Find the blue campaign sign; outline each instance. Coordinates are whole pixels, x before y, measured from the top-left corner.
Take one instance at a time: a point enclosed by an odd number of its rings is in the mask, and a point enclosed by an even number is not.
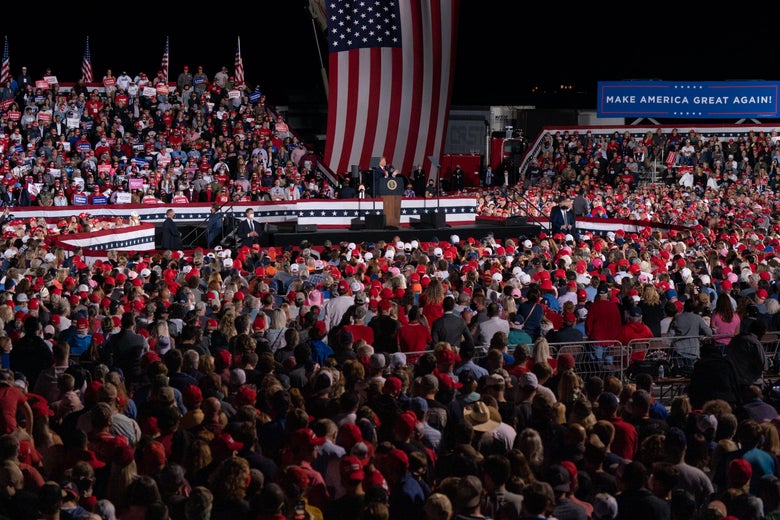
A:
[[[780,82],[759,81],[693,82],[645,81],[629,81],[625,82],[598,82],[597,113],[599,117],[632,117],[701,119],[706,118],[777,118],[780,110],[778,99],[780,92]]]

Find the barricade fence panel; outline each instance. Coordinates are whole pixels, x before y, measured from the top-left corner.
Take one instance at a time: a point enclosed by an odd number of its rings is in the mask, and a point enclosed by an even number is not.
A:
[[[610,375],[616,376],[623,382],[628,382],[634,379],[637,373],[644,371],[650,374],[655,380],[664,379],[688,379],[693,365],[698,358],[702,342],[730,337],[725,335],[712,336],[671,336],[633,339],[624,345],[619,341],[592,341],[586,340],[569,343],[549,343],[551,355],[556,364],[559,357],[564,354],[572,355],[575,363],[574,370],[585,380],[594,375],[603,378]],[[777,376],[780,372],[780,331],[769,331],[761,339],[767,359],[768,373]],[[487,353],[489,346],[481,345],[476,348],[475,362],[480,363]],[[413,353],[411,360],[415,360],[425,353],[433,353],[433,350]],[[514,352],[516,345],[510,345],[508,351],[509,355]],[[530,353],[533,349],[533,344],[526,345]],[[659,373],[658,369],[661,364],[665,368]],[[676,350],[676,345],[684,347]]]

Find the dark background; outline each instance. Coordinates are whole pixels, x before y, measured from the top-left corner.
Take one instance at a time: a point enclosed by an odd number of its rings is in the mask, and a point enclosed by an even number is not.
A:
[[[676,80],[771,79],[776,50],[772,16],[754,7],[743,19],[704,5],[645,5],[638,10],[617,5],[594,7],[590,2],[530,4],[526,2],[494,0],[462,0],[451,105],[472,106],[532,104],[541,108],[595,108],[598,80],[660,79]],[[65,8],[56,16],[57,22],[36,19],[29,11],[4,18],[0,26],[9,39],[12,74],[17,75],[24,64],[37,80],[48,66],[61,82],[77,81],[86,39],[89,34],[94,76],[98,82],[109,67],[117,77],[124,69],[132,76],[143,71],[153,78],[160,66],[166,35],[170,37],[170,78],[173,82],[186,63],[193,73],[200,64],[211,78],[224,64],[232,74],[237,38],[240,34],[246,81],[252,86],[259,86],[273,105],[325,106],[326,102],[320,70],[320,58],[327,65],[327,51],[323,34],[315,31],[304,0],[287,0],[221,7],[207,4],[205,8],[182,2],[152,3],[139,8],[109,7],[103,2],[79,2],[80,9]]]

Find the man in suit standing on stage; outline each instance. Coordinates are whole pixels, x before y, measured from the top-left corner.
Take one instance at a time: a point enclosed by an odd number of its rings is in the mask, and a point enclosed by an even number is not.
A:
[[[425,188],[427,181],[427,174],[422,165],[418,165],[415,170],[413,170],[410,176],[410,180],[412,184],[416,197],[423,197],[425,194]]]
[[[175,213],[173,209],[169,208],[166,212],[166,217],[162,226],[162,239],[161,241],[162,249],[169,250],[177,250],[182,249],[182,236],[173,219],[174,219]]]
[[[456,168],[453,170],[451,178],[451,191],[456,193],[460,193],[464,187],[465,174],[463,170],[460,165],[456,165]]]
[[[246,219],[239,223],[237,231],[238,238],[241,246],[251,246],[255,244],[260,244],[261,230],[261,223],[254,221],[254,210],[251,208],[247,208],[245,212]]]
[[[561,233],[575,235],[575,217],[571,207],[572,201],[570,197],[564,195],[559,200],[559,204],[551,209],[549,218],[551,226],[551,230],[553,234]]]
[[[207,222],[207,247],[210,249],[214,247],[219,241],[221,239],[224,216],[217,204],[212,204]]]
[[[379,193],[379,188],[381,181],[389,176],[389,172],[387,169],[387,163],[386,159],[383,155],[379,161],[378,165],[372,168],[373,176],[373,183],[371,188],[372,192],[372,197],[378,197]]]

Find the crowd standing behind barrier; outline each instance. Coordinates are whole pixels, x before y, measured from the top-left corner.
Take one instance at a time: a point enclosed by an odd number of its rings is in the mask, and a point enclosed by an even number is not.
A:
[[[486,185],[476,194],[482,215],[547,214],[562,193],[573,197],[576,216],[612,216],[648,222],[637,233],[553,233],[507,240],[454,234],[426,241],[394,239],[266,249],[257,244],[187,251],[115,252],[90,264],[79,250],[67,252],[47,240],[49,232],[90,229],[88,214],[50,228],[46,222],[5,222],[0,283],[0,391],[1,515],[10,518],[282,519],[383,518],[611,518],[650,514],[654,518],[776,518],[780,512],[780,446],[774,388],[780,312],[777,209],[774,197],[776,136],[750,132],[736,139],[735,152],[719,156],[719,143],[688,134],[592,137],[576,134],[545,137],[542,152],[516,186]],[[107,98],[77,87],[67,96],[49,96],[35,89],[3,90],[3,195],[8,204],[71,204],[78,201],[117,203],[115,193],[130,193],[130,201],[176,204],[177,190],[188,200],[218,201],[221,191],[259,201],[274,186],[299,197],[336,195],[315,173],[283,126],[249,90],[232,99],[221,77],[187,98],[138,96],[124,72]],[[638,183],[629,164],[620,175],[619,163],[645,157],[671,159],[663,184]],[[666,233],[652,228],[653,221],[676,225]],[[743,147],[746,160],[727,166]],[[670,400],[663,390],[677,383]]]

